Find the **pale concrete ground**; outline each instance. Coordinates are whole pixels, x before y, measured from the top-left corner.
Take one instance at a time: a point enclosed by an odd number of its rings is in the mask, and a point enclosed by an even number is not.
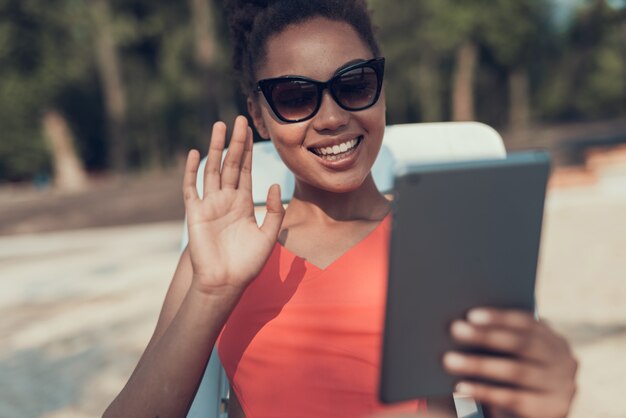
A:
[[[98,417],[127,380],[153,330],[166,289],[177,262],[182,223],[176,222],[129,227],[98,229],[27,236],[4,237],[0,239],[0,382],[0,418],[39,417]]]
[[[126,381],[153,330],[163,297],[177,261],[182,223],[172,222],[137,226],[34,235],[0,237],[0,412],[1,418],[42,417],[98,417]],[[626,418],[626,292],[626,164],[610,164],[596,171],[597,181],[583,186],[553,189],[549,193],[539,276],[538,296],[541,313],[569,338],[581,363],[579,378],[580,390],[572,418]]]
[[[595,170],[597,181],[594,185],[585,187],[553,190],[548,197],[538,282],[538,301],[541,315],[547,319],[570,340],[580,361],[579,380],[579,394],[572,417],[625,418],[626,412],[626,162],[622,161],[618,164],[608,164]]]

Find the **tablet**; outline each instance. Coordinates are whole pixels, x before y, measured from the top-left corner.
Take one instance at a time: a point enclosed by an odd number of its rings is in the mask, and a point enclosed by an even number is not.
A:
[[[479,306],[522,309],[530,311],[534,310],[534,292],[546,187],[549,171],[549,156],[545,151],[512,153],[506,159],[433,164],[402,168],[395,174],[392,227],[390,242],[389,274],[380,386],[380,400],[387,403],[431,396],[450,395],[453,391],[454,382],[460,380],[444,373],[441,356],[448,350],[462,348],[455,345],[449,335],[449,326],[453,320],[465,317],[469,309]]]

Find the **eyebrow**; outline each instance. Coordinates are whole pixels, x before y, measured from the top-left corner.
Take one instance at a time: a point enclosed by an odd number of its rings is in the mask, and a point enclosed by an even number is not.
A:
[[[336,75],[344,69],[352,65],[359,63],[365,62],[373,58],[366,59],[368,58],[358,58],[349,61],[343,64],[335,70],[331,77]],[[284,74],[286,75],[282,75],[275,77],[270,77],[273,78],[282,78],[297,77],[301,77],[308,78],[301,75],[295,74]]]
[[[344,69],[352,65],[359,63],[365,62],[369,60],[370,59],[364,59],[358,58],[360,59],[354,59],[350,61],[347,62],[338,68],[337,68],[333,74],[333,76],[337,74],[343,70]]]

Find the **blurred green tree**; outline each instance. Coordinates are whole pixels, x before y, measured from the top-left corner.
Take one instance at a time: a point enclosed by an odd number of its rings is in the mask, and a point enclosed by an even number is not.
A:
[[[217,119],[229,120],[246,108],[230,69],[230,51],[223,8],[218,0],[189,0],[181,3],[162,0],[0,0],[0,181],[28,180],[53,170],[52,158],[44,139],[51,128],[70,139],[62,143],[74,143],[83,162],[91,170],[113,170],[159,168],[173,163],[182,149],[197,147],[206,149],[211,124]],[[582,4],[565,30],[557,31],[551,16],[551,0],[394,0],[369,0],[380,29],[381,44],[388,59],[386,83],[388,123],[476,119],[500,126],[522,127],[533,121],[593,120],[610,117],[626,117],[626,7],[623,2],[592,0]]]
[[[385,51],[393,65],[402,68],[399,78],[392,75],[388,78],[393,93],[407,92],[417,98],[423,121],[441,120],[446,113],[442,109],[446,84],[450,86],[450,106],[449,117],[453,120],[476,120],[476,99],[475,95],[476,73],[480,67],[481,52],[486,50],[496,58],[494,64],[500,66],[508,73],[509,123],[515,127],[528,125],[530,118],[530,88],[528,69],[535,59],[552,44],[555,34],[552,29],[550,4],[545,0],[477,0],[460,2],[451,0],[423,0],[419,2],[405,0],[396,8],[391,8],[382,0],[372,0],[373,8],[385,11],[376,15],[382,29],[381,36]],[[447,74],[442,64],[447,61],[452,64],[451,74]],[[448,82],[441,77],[450,77]]]
[[[62,0],[53,0],[46,2],[46,7],[42,7],[42,2],[32,0],[19,2],[3,0],[0,5],[0,179],[19,180],[31,177],[36,173],[49,172],[51,163],[45,142],[42,121],[47,111],[54,111],[60,118],[65,118],[64,101],[72,90],[80,90],[90,84],[91,63],[88,36],[88,25],[80,12],[80,7],[76,1]]]
[[[104,98],[104,105],[107,123],[108,161],[109,166],[116,172],[124,172],[128,169],[127,100],[127,95],[122,73],[119,53],[114,25],[115,23],[109,0],[87,0],[86,5],[92,27],[91,36],[94,48],[96,66],[99,77]]]
[[[514,129],[527,128],[531,121],[531,99],[530,70],[538,60],[543,59],[554,47],[557,35],[554,26],[551,21],[552,12],[550,3],[544,0],[489,0],[481,13],[481,38],[485,46],[494,56],[498,64],[504,68],[507,74],[508,83],[508,126]]]
[[[565,31],[562,42],[563,47],[545,81],[541,88],[539,104],[543,117],[549,120],[592,120],[621,117],[626,116],[626,6],[617,7],[604,0],[593,0],[585,7],[578,9],[569,28]]]
[[[178,2],[135,0],[111,0],[116,13],[114,24],[119,47],[123,73],[127,80],[133,80],[127,85],[130,153],[132,165],[142,167],[163,167],[174,162],[178,151],[191,147],[207,148],[207,135],[213,122],[218,119],[232,120],[236,112],[233,78],[231,74],[226,29],[218,0],[190,0],[186,2]]]
[[[451,0],[425,0],[418,2],[407,0],[398,0],[392,8],[383,0],[370,0],[371,5],[376,12],[374,16],[380,29],[380,36],[384,51],[389,60],[389,69],[387,81],[389,99],[388,104],[391,121],[395,123],[408,119],[428,121],[444,120],[448,115],[454,119],[474,119],[473,80],[477,55],[477,50],[472,35],[475,24],[476,14],[471,2],[457,4]],[[444,96],[450,89],[451,84],[451,111],[447,113],[444,107],[450,100],[446,100]]]

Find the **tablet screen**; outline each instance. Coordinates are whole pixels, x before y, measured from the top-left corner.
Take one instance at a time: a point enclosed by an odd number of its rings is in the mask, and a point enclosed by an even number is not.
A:
[[[457,379],[445,374],[441,361],[445,351],[462,348],[454,345],[449,335],[449,326],[453,320],[464,318],[469,309],[479,306],[533,310],[535,281],[546,187],[549,170],[549,157],[544,151],[511,154],[505,159],[415,166],[402,169],[395,179],[388,287],[380,388],[380,397],[383,402],[394,402],[423,397],[451,394]]]

